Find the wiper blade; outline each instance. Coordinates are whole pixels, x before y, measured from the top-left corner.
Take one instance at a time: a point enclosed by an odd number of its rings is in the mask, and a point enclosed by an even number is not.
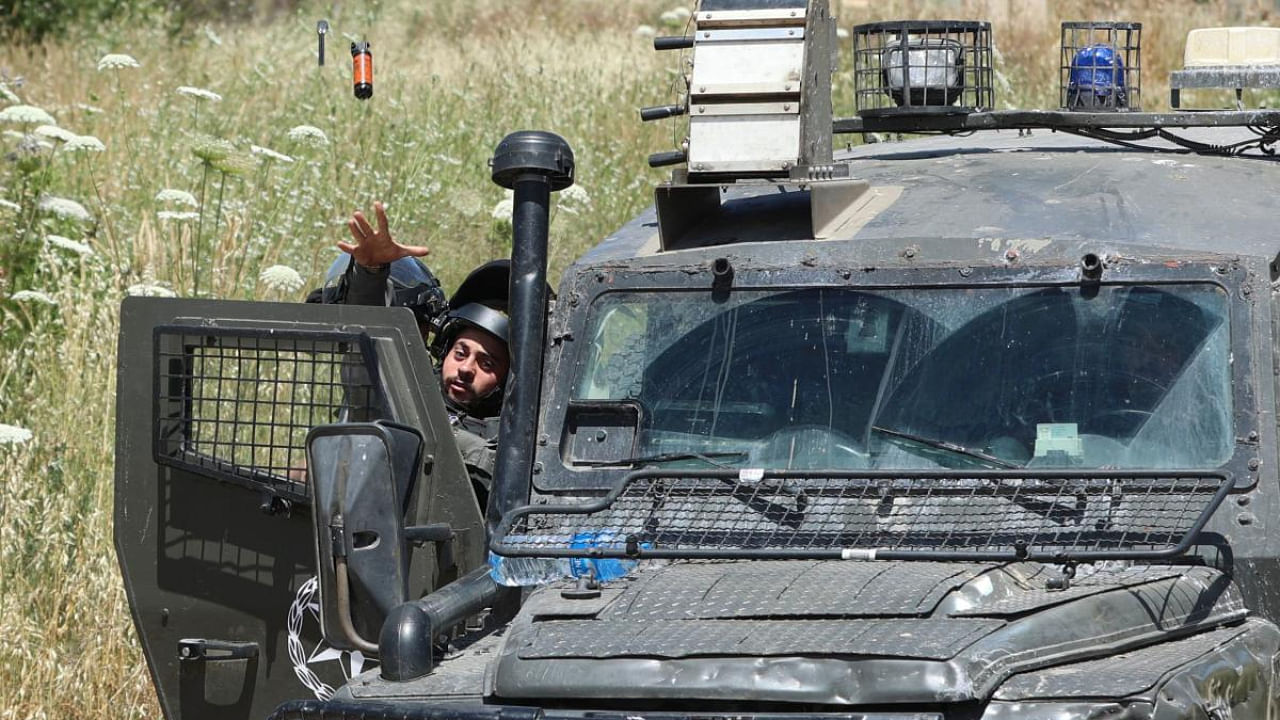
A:
[[[745,451],[703,452],[680,452],[633,457],[623,459],[590,461],[576,464],[592,467],[633,467],[645,464],[670,462],[684,460],[701,460],[711,465],[725,466],[716,459],[733,458],[745,458],[749,454]]]
[[[872,430],[893,438],[900,438],[924,446],[960,455],[986,463],[999,468],[1010,469],[1016,469],[1022,466],[981,451],[976,450],[954,443],[878,426],[873,426]]]

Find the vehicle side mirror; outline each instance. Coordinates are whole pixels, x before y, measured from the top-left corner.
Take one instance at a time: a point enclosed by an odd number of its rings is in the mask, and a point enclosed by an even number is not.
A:
[[[405,516],[409,498],[421,469],[423,446],[422,434],[412,428],[379,421],[372,423],[347,423],[315,427],[307,436],[307,480],[311,496],[321,598],[321,626],[325,639],[335,648],[377,654],[376,641],[388,612],[408,599]]]

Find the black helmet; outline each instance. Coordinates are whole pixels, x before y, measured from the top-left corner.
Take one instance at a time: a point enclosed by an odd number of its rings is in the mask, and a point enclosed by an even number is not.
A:
[[[499,339],[506,345],[509,341],[508,327],[509,323],[507,315],[501,310],[479,302],[471,302],[449,311],[445,316],[431,346],[432,354],[441,359],[462,331],[468,328],[480,329]]]
[[[486,263],[472,270],[459,286],[448,302],[448,311],[441,320],[430,349],[437,359],[443,358],[460,332],[467,327],[474,327],[485,331],[508,343],[508,319],[506,315],[509,294],[510,276],[510,260],[498,259]]]
[[[392,289],[391,306],[396,307],[406,307],[412,310],[422,323],[434,323],[449,307],[439,281],[428,268],[415,258],[407,257],[391,262],[389,277]],[[308,302],[341,303],[346,297],[349,274],[354,263],[350,255],[343,252],[331,265],[326,273],[324,286],[308,295]]]
[[[505,311],[508,304],[510,287],[511,265],[509,259],[497,259],[479,266],[470,272],[449,300],[449,309],[454,310],[472,303],[479,303],[488,307]]]

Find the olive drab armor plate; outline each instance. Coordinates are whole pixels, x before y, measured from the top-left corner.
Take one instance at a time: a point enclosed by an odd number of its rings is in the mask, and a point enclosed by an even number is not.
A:
[[[317,559],[306,474],[305,438],[313,427],[341,422],[387,421],[412,428],[423,436],[422,469],[403,520],[409,524],[448,524],[454,539],[407,548],[407,581],[410,597],[417,597],[483,563],[483,523],[417,325],[408,310],[335,305],[276,304],[129,297],[122,305],[118,376],[115,510],[115,543],[134,620],[167,719],[172,720],[263,718],[284,700],[323,697],[354,671],[371,668],[376,659],[327,647],[321,636]]]

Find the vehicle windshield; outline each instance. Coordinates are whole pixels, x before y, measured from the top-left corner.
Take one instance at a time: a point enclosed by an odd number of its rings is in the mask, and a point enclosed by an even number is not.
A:
[[[711,302],[705,292],[644,291],[603,293],[591,309],[586,358],[572,397],[579,404],[599,408],[613,403],[634,408],[634,442],[603,462],[588,463],[568,452],[567,463],[624,466],[670,462],[784,469],[1214,468],[1229,459],[1233,445],[1228,310],[1224,289],[1208,283],[1152,286],[919,288],[876,290],[832,288],[735,292],[723,302]]]

